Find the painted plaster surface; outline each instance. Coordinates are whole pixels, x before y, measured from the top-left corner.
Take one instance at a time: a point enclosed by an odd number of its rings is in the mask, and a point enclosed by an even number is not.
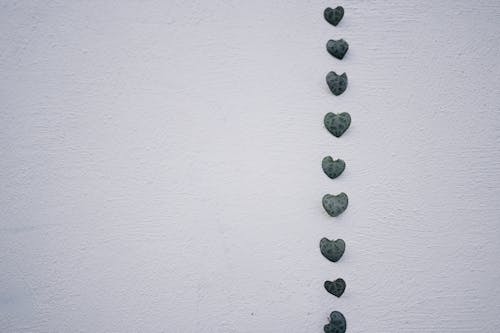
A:
[[[500,325],[500,151],[500,3],[496,1],[307,1],[0,1],[0,332],[202,332],[285,333],[322,332],[332,310],[344,313],[350,332],[418,333],[497,332]],[[334,138],[322,125],[327,112],[350,112],[353,122],[342,138]],[[325,213],[320,200],[325,193],[348,193],[350,207],[334,220]],[[333,264],[321,255],[317,244],[321,238],[344,239],[348,246],[340,262]],[[349,88],[340,96],[333,96],[324,81],[330,70],[349,73]],[[347,166],[342,176],[332,180],[324,175],[319,164],[327,154],[344,160]],[[324,51],[327,40],[344,38],[351,47],[342,62]],[[341,300],[324,291],[323,282],[341,276],[349,285]],[[346,14],[336,28],[324,20],[323,9],[343,5]]]

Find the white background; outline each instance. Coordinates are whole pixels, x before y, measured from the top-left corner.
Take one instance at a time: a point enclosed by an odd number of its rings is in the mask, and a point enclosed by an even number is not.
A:
[[[321,332],[331,310],[342,310],[348,321],[348,332],[386,333],[425,332],[498,332],[500,328],[500,100],[500,3],[496,1],[345,1],[346,16],[336,28],[324,22],[323,8],[338,5],[329,1],[0,1],[0,332]],[[322,120],[326,112],[350,112],[352,127],[338,140],[323,129]],[[327,217],[320,204],[323,193],[348,193],[350,208],[338,218]],[[344,257],[334,265],[321,256],[317,243],[323,237],[344,239],[348,245]],[[329,70],[348,73],[350,87],[338,98],[330,94],[323,78]],[[332,181],[321,172],[321,159],[327,155],[346,160],[347,168],[341,177]],[[324,51],[329,38],[346,38],[351,48],[342,62]],[[339,277],[347,280],[347,291],[339,300],[324,291],[323,281]]]

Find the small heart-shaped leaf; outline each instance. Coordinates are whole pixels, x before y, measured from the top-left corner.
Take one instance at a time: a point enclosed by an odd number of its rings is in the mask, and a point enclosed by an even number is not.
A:
[[[341,39],[339,40],[329,40],[327,43],[326,48],[329,53],[333,56],[341,60],[343,59],[349,48],[348,44],[345,40]]]
[[[341,297],[344,292],[346,287],[346,283],[345,282],[342,278],[339,278],[334,281],[325,281],[324,284],[325,289],[331,294],[336,296],[337,297]]]
[[[320,250],[323,256],[329,260],[333,262],[337,262],[343,256],[345,249],[345,242],[341,239],[334,240],[330,240],[326,238],[322,238],[320,241]]]
[[[330,156],[328,156],[323,158],[322,163],[322,168],[324,172],[329,178],[334,179],[341,175],[345,169],[345,165],[346,166],[344,161],[340,159],[335,160]]]
[[[325,325],[324,328],[324,332],[327,333],[345,333],[346,331],[346,327],[347,327],[345,318],[342,313],[341,313],[337,311],[334,311],[330,313],[329,324]]]
[[[341,6],[339,6],[334,9],[333,9],[329,7],[324,10],[324,17],[326,21],[335,26],[341,21],[344,15],[344,8]]]
[[[344,73],[340,76],[333,71],[331,71],[327,74],[326,79],[326,81],[329,88],[332,93],[336,96],[340,95],[346,90],[348,83],[348,79],[346,73]]]
[[[345,112],[338,114],[330,112],[325,115],[324,120],[324,124],[328,131],[336,137],[340,137],[349,127],[351,123],[351,116]]]
[[[341,194],[335,195],[328,194],[324,195],[322,200],[322,204],[325,210],[330,216],[335,217],[343,213],[347,209],[348,203],[348,196],[342,192]]]

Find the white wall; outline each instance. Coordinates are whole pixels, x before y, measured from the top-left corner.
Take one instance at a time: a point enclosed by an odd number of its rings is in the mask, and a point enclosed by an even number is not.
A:
[[[338,5],[329,1],[127,1],[0,1],[0,332],[321,332],[331,310],[342,310],[348,321],[348,332],[386,333],[427,332],[498,332],[500,325],[500,151],[500,3],[496,1],[345,1],[346,16],[338,27],[329,26],[322,18],[323,8]],[[324,113],[350,111],[353,125],[341,139],[334,138],[321,126]],[[330,219],[320,206],[323,193],[348,192],[351,206],[340,218]],[[334,265],[319,254],[318,241],[323,237],[346,239],[346,255]],[[329,70],[347,71],[350,83],[346,93],[337,98],[329,93],[323,78]],[[347,171],[334,182],[321,173],[321,160],[327,153],[347,161]],[[343,62],[332,58],[323,48],[328,39],[343,37],[351,47]],[[340,300],[323,291],[323,281],[343,277],[349,286]]]

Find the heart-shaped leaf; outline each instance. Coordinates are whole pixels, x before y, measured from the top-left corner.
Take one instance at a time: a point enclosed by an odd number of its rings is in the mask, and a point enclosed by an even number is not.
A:
[[[346,166],[344,161],[340,159],[335,160],[330,156],[328,156],[323,158],[322,163],[322,168],[324,172],[329,178],[334,179],[341,175],[345,169],[345,165]]]
[[[343,213],[347,209],[348,203],[348,196],[342,192],[341,194],[335,195],[328,194],[324,195],[322,200],[322,204],[325,210],[330,216],[335,217]]]
[[[322,238],[320,241],[320,250],[323,256],[329,260],[333,262],[337,262],[343,256],[345,249],[345,242],[341,239],[334,240],[330,240],[326,238]]]
[[[344,8],[341,6],[339,6],[334,9],[333,9],[329,7],[324,10],[324,17],[326,21],[335,26],[341,21],[344,15]]]
[[[340,137],[349,127],[351,123],[351,116],[345,112],[338,114],[330,112],[325,115],[324,120],[324,124],[327,130],[336,137]]]
[[[327,333],[345,333],[346,331],[346,327],[347,327],[345,318],[342,313],[341,313],[337,311],[334,311],[330,313],[329,324],[325,325],[324,328],[324,332]]]
[[[326,81],[329,88],[332,93],[337,96],[342,94],[346,89],[348,84],[348,79],[346,73],[344,73],[341,75],[336,74],[334,71],[330,71],[327,75],[326,77]]]
[[[324,284],[325,289],[331,294],[336,296],[337,297],[341,297],[344,292],[346,287],[346,283],[345,282],[342,278],[339,278],[334,281],[325,281]]]
[[[343,59],[349,48],[349,47],[348,43],[343,39],[339,39],[341,40],[329,40],[326,45],[326,48],[329,53],[333,56],[339,59]]]

